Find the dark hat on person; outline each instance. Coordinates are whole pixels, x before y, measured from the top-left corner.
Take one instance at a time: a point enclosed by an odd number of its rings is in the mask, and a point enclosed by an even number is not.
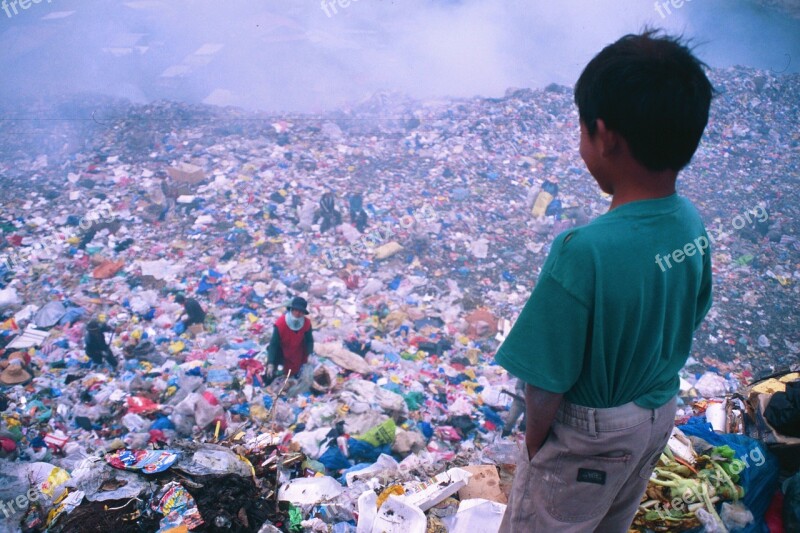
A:
[[[288,306],[288,309],[296,309],[302,312],[304,314],[308,316],[309,312],[307,308],[308,304],[306,299],[298,296],[293,298]]]
[[[97,331],[101,329],[101,326],[99,321],[95,319],[94,319],[90,321],[89,321],[86,327],[87,331]]]

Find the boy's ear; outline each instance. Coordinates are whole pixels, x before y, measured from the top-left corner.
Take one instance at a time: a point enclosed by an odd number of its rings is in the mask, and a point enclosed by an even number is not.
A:
[[[612,154],[620,148],[621,137],[615,132],[607,128],[603,119],[596,119],[596,135],[599,142],[602,156],[606,157]]]

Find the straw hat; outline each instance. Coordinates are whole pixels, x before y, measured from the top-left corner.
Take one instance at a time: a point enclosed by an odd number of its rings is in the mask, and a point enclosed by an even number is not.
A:
[[[12,386],[10,385],[24,384],[32,379],[32,375],[24,368],[21,360],[14,358],[16,359],[11,360],[5,370],[0,375],[0,384]]]
[[[30,356],[26,352],[20,351],[15,351],[8,356],[8,360],[9,362],[16,359],[22,362],[23,365],[28,365],[30,362]]]

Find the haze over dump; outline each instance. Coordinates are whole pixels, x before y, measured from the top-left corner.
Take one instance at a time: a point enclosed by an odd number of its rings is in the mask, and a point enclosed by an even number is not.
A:
[[[649,24],[692,37],[699,46],[697,54],[712,66],[742,65],[795,73],[800,67],[800,20],[791,14],[758,6],[753,0],[680,0],[654,3],[646,0],[565,1],[543,5],[525,0],[494,1],[484,0],[234,0],[222,3],[216,0],[38,0],[7,1],[0,5],[0,94],[7,102],[20,97],[40,97],[90,91],[145,102],[160,99],[228,105],[271,111],[321,111],[358,101],[378,91],[399,91],[419,98],[442,97],[501,96],[508,87],[540,87],[554,82],[572,86],[582,67],[602,46]]]

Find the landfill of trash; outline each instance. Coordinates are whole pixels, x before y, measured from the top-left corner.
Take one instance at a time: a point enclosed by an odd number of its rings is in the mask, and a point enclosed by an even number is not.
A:
[[[501,521],[522,435],[514,421],[504,429],[516,382],[492,358],[530,294],[554,235],[606,212],[611,198],[601,193],[578,155],[578,120],[569,88],[552,85],[543,90],[509,89],[504,97],[420,102],[387,92],[328,115],[280,115],[166,102],[141,105],[86,96],[28,104],[40,116],[78,116],[81,120],[1,121],[0,199],[0,531],[177,531],[464,532],[478,523],[495,532]],[[777,489],[778,462],[745,423],[755,382],[797,367],[800,350],[800,192],[800,77],[737,67],[711,71],[718,93],[700,150],[679,180],[679,191],[698,206],[712,240],[715,304],[695,336],[692,356],[682,373],[678,431],[659,464],[634,526],[640,531],[759,527]],[[266,378],[267,350],[274,322],[297,295],[307,298],[316,343],[310,372]],[[118,364],[93,365],[83,348],[89,320],[104,323]],[[183,329],[177,293],[193,297],[207,310],[206,322]],[[326,191],[334,194],[337,217],[320,216],[319,200]],[[737,472],[736,460],[764,456],[759,468]],[[697,497],[684,507],[674,503],[688,490]],[[788,486],[800,498],[800,481],[790,478]],[[790,389],[789,379],[768,394]],[[672,453],[688,441],[686,455]]]

